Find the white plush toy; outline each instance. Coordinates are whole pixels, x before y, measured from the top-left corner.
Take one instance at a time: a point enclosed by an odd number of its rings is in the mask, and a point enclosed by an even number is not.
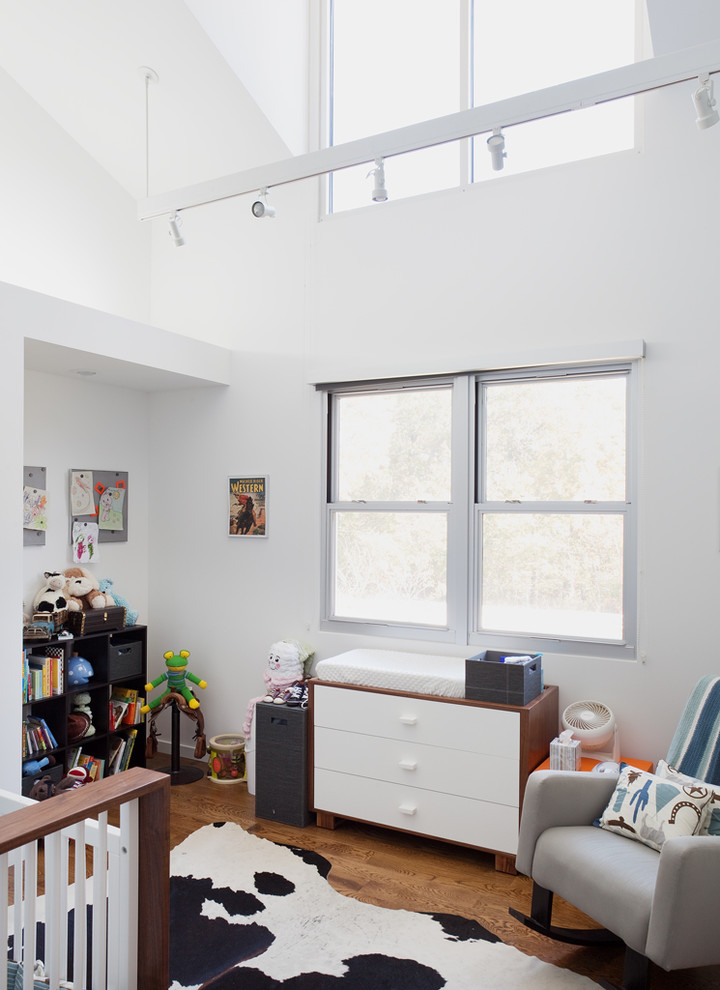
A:
[[[95,727],[92,723],[91,696],[88,692],[82,692],[74,695],[72,711],[86,714],[91,720],[89,725],[83,737],[86,738],[93,735],[96,731]]]
[[[67,601],[64,595],[64,588],[66,581],[65,575],[58,572],[46,572],[44,574],[44,584],[33,600],[33,612],[44,612],[51,613],[67,609]]]
[[[266,687],[266,694],[253,699],[249,702],[243,729],[246,738],[250,736],[255,705],[259,700],[281,704],[285,703],[293,687],[305,679],[306,666],[314,655],[314,650],[294,640],[292,641],[280,641],[272,644],[267,659],[264,680]]]

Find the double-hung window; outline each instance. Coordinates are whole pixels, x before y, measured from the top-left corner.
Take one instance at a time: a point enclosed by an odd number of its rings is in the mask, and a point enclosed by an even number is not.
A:
[[[327,463],[323,627],[426,640],[614,656],[634,657],[636,616],[634,460],[634,367],[631,363],[604,367],[542,369],[466,375],[327,388]]]

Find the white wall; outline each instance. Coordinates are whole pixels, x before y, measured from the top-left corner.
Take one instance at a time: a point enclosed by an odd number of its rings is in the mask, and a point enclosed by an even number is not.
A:
[[[61,571],[73,565],[69,536],[69,469],[117,470],[128,472],[128,541],[99,544],[99,555],[89,568],[99,578],[113,578],[115,590],[140,611],[139,622],[148,622],[148,576],[147,553],[151,499],[149,487],[148,395],[135,390],[97,385],[80,379],[76,382],[56,375],[27,371],[25,377],[24,418],[24,455],[27,464],[46,467],[46,481],[49,495],[48,526],[45,546],[26,547],[23,551],[23,600],[31,610],[33,596],[43,587],[43,575],[46,570]],[[58,423],[65,423],[65,436],[57,437]]]
[[[151,594],[167,644],[195,649],[209,686],[205,705],[212,732],[238,729],[245,700],[260,691],[265,652],[275,638],[304,637],[321,658],[362,643],[362,638],[318,631],[321,439],[320,402],[305,381],[382,374],[493,366],[491,355],[644,337],[640,432],[640,659],[637,663],[545,655],[546,680],[560,684],[562,703],[595,696],[617,710],[625,753],[656,759],[665,754],[684,699],[699,675],[716,670],[714,618],[720,585],[718,461],[710,435],[720,413],[714,370],[720,358],[714,293],[717,265],[714,237],[720,218],[720,203],[711,195],[720,151],[720,127],[703,133],[695,129],[690,84],[647,96],[641,150],[500,180],[485,185],[337,216],[308,228],[306,286],[294,250],[300,246],[278,217],[272,230],[282,262],[262,271],[265,249],[258,233],[241,269],[227,263],[226,242],[206,240],[201,266],[209,294],[178,279],[171,299],[156,291],[153,312],[181,311],[185,333],[195,321],[230,334],[235,320],[237,346],[242,347],[249,328],[263,326],[269,353],[240,361],[234,385],[219,405],[195,404],[184,415],[176,396],[154,402],[153,423],[158,436],[184,421],[196,431],[201,472],[171,507],[153,547],[154,562],[175,532],[184,532],[159,588],[155,563]],[[219,492],[226,474],[247,469],[271,474],[270,539],[258,544],[230,540],[219,530],[225,507]],[[364,645],[438,652],[431,644],[375,639]],[[184,454],[180,442],[161,454],[166,469]],[[179,602],[189,582],[194,614],[182,614]],[[243,293],[231,270],[244,285],[255,283],[263,305]],[[213,230],[218,219],[195,210],[197,223]],[[177,620],[186,641],[169,642]],[[286,351],[281,362],[273,353],[276,338]],[[245,230],[235,250],[246,253]],[[213,479],[214,488],[205,489],[198,479]],[[461,645],[446,652],[465,654]]]

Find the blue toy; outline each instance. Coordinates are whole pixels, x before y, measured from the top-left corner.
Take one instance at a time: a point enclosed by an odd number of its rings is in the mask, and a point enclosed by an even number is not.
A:
[[[46,757],[39,760],[29,760],[23,763],[23,776],[33,776],[40,772],[45,766],[54,765],[55,761],[53,757]]]
[[[76,654],[68,661],[67,679],[69,687],[74,687],[87,684],[89,680],[94,674],[94,670],[89,661]]]
[[[131,609],[127,599],[119,595],[114,591],[112,579],[103,578],[99,582],[99,590],[105,594],[112,596],[115,604],[126,609],[126,625],[131,626],[137,624],[139,612],[135,609]]]

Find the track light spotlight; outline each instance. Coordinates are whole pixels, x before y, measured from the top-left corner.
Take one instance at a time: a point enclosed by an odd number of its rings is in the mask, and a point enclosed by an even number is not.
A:
[[[700,129],[705,129],[710,127],[717,123],[720,119],[720,115],[716,109],[716,101],[713,96],[713,82],[708,73],[702,73],[699,77],[699,86],[693,95],[693,99],[697,113],[696,124]]]
[[[169,233],[176,247],[184,246],[185,240],[180,230],[183,222],[178,213],[173,213],[169,218]]]
[[[368,172],[366,178],[373,176],[374,180],[372,194],[372,200],[375,202],[385,202],[388,198],[388,194],[385,185],[385,178],[384,163],[382,158],[375,159],[375,167]]]
[[[496,128],[491,136],[487,141],[487,146],[491,156],[492,169],[496,171],[502,170],[504,166],[504,159],[506,158],[505,145],[505,139],[500,128]]]
[[[265,188],[261,191],[259,199],[253,202],[251,209],[253,216],[257,218],[262,218],[266,217],[271,218],[275,216],[275,208],[267,202],[267,196],[268,190]]]

